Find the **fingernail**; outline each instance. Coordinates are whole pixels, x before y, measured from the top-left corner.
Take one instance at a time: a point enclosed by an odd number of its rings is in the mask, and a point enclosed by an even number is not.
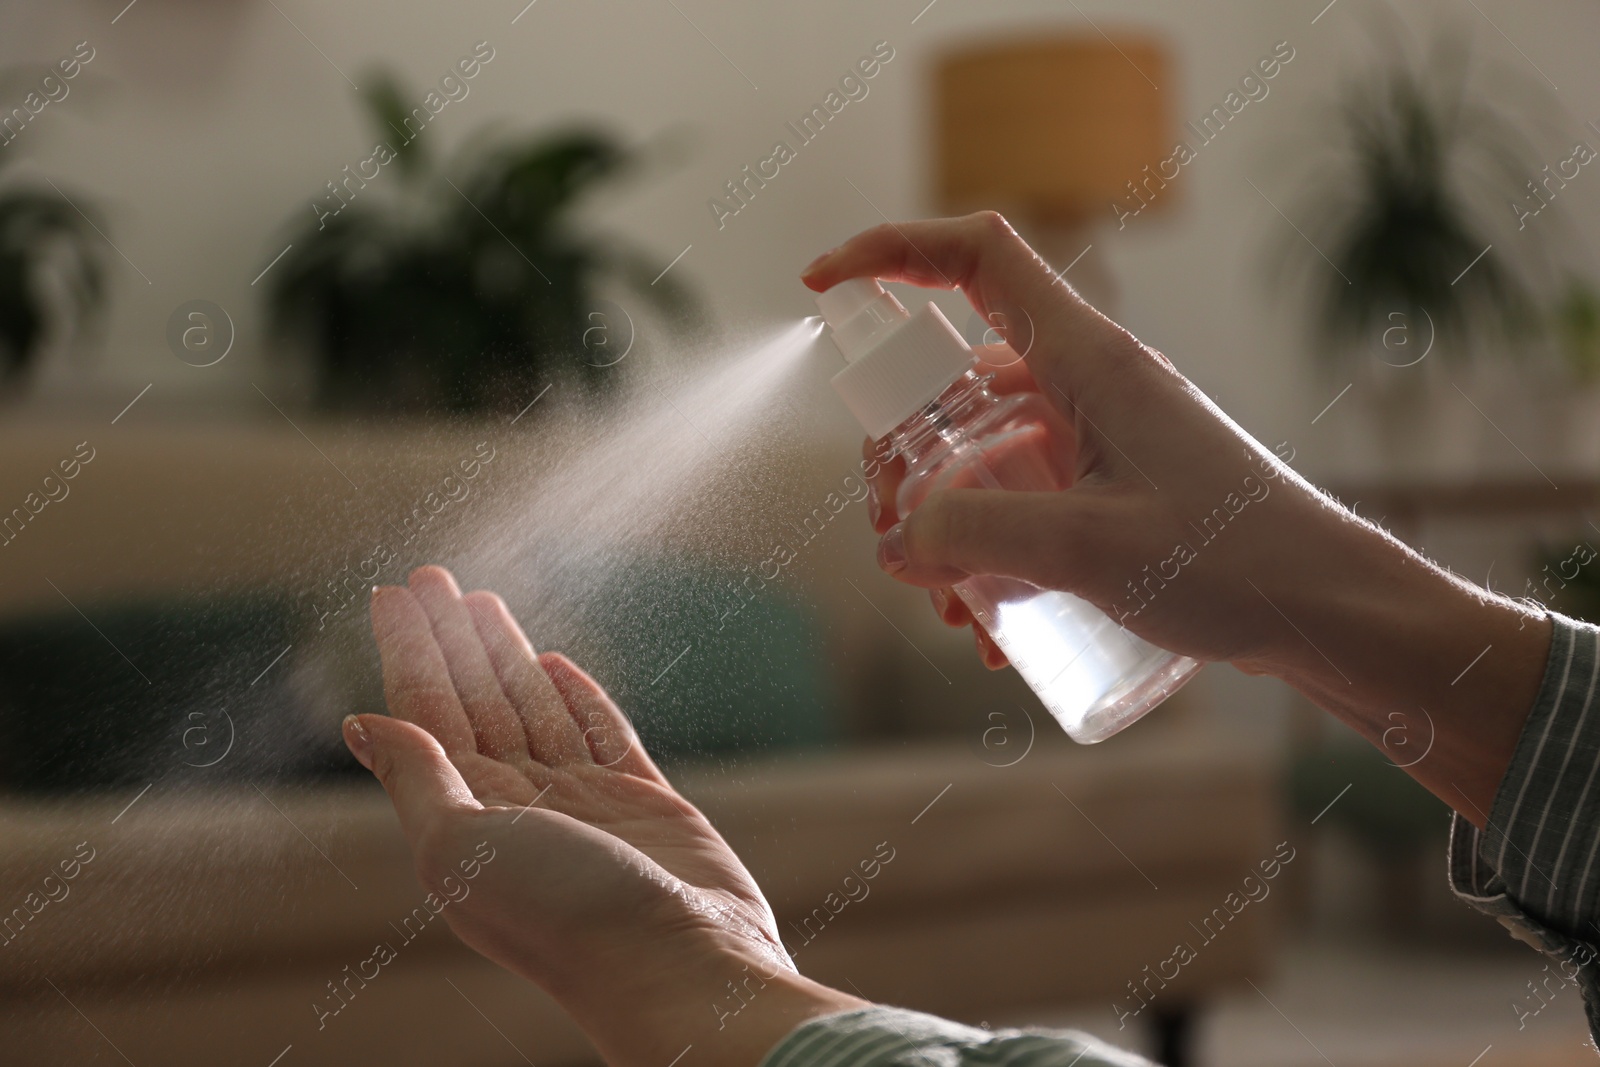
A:
[[[867,501],[867,506],[870,523],[875,529],[882,515],[882,508],[875,489],[870,489]]]
[[[949,600],[948,596],[942,588],[936,588],[930,591],[930,595],[937,613],[943,618],[947,611],[949,606]]]
[[[904,570],[908,564],[904,543],[904,523],[899,523],[892,527],[881,539],[878,550],[878,563],[881,568],[891,575]]]
[[[827,251],[818,256],[807,265],[801,272],[802,277],[806,276],[812,273],[838,249],[834,248]]]
[[[372,770],[372,741],[356,715],[350,714],[345,717],[342,723],[342,732],[348,747],[357,760],[368,770]]]

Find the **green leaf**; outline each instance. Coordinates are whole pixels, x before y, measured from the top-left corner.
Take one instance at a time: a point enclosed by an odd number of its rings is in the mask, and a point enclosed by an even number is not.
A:
[[[467,148],[441,168],[411,146],[400,154],[410,175],[403,186],[372,180],[351,203],[320,219],[304,212],[289,226],[292,249],[272,274],[268,315],[273,335],[309,350],[317,360],[320,400],[325,406],[473,412],[495,407],[518,408],[553,377],[568,377],[599,390],[618,380],[624,370],[595,367],[583,358],[581,339],[597,282],[607,274],[619,275],[680,320],[694,302],[677,277],[649,287],[661,265],[640,281],[648,260],[622,243],[582,231],[572,216],[584,192],[632,171],[634,154],[599,130],[569,129],[541,134],[466,135]],[[368,104],[380,126],[400,122],[408,99],[396,79],[379,70],[366,75]]]
[[[431,116],[420,106],[420,99],[409,94],[396,76],[381,67],[367,71],[362,81],[367,87],[363,94],[372,117],[376,136],[396,153],[395,163],[405,179],[415,180],[428,172],[431,162],[423,145],[425,139],[419,136]]]

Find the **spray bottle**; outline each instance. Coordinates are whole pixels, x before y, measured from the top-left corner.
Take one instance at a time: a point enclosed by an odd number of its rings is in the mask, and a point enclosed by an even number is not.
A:
[[[1032,392],[999,397],[988,388],[991,377],[978,373],[975,354],[932,302],[912,314],[875,279],[852,279],[817,296],[817,303],[847,364],[831,383],[873,441],[885,439],[908,466],[896,500],[898,515],[905,516],[934,489],[962,487],[1032,491],[1059,491],[1070,487],[1076,446],[1071,427],[1045,397]],[[1143,716],[1193,676],[1201,664],[1142,641],[1084,599],[1010,578],[976,574],[953,587],[978,621],[1074,741],[1087,744],[1104,740]]]

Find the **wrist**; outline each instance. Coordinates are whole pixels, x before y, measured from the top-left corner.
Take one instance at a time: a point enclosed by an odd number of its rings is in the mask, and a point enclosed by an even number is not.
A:
[[[1265,663],[1266,668],[1353,728],[1453,808],[1482,827],[1543,677],[1552,627],[1545,613],[1478,588],[1433,564],[1393,538],[1364,523],[1346,521],[1303,558],[1319,560],[1317,570],[1282,588],[1274,598],[1287,621]]]
[[[753,1067],[790,1032],[810,1019],[867,1006],[867,1002],[801,976],[784,957],[718,932],[696,931],[680,940],[654,943],[651,951],[632,954],[622,968],[585,968],[602,980],[553,993],[613,1067],[662,1067],[692,1047],[682,1067]]]

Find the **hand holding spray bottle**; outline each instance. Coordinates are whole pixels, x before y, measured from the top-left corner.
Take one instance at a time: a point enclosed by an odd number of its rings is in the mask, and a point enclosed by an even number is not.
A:
[[[1031,393],[997,397],[976,368],[976,355],[932,302],[911,313],[874,278],[845,280],[817,296],[817,304],[847,365],[831,383],[873,441],[886,438],[908,467],[896,500],[899,514],[906,515],[936,489],[961,488],[1055,491],[1071,487],[1076,449],[1072,428],[1044,397]],[[1074,741],[1100,742],[1143,716],[1193,676],[1201,664],[1144,642],[1082,598],[1010,578],[976,574],[953,587],[978,621]]]

